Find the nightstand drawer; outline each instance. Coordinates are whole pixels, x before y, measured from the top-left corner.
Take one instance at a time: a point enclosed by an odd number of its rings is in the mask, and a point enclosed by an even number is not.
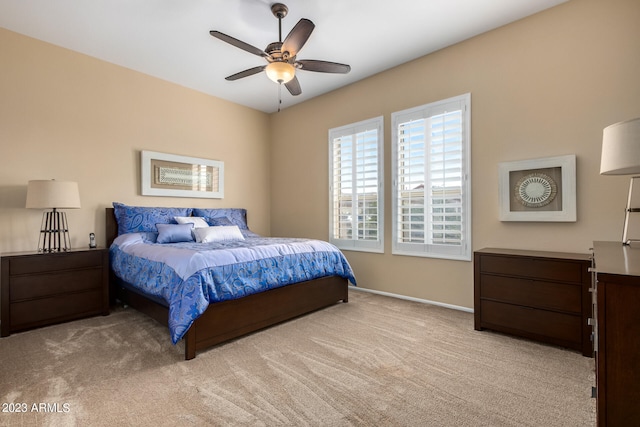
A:
[[[547,280],[581,283],[583,267],[580,263],[575,262],[557,261],[549,259],[536,259],[534,258],[524,259],[517,257],[494,256],[484,255],[482,259],[480,267],[482,273],[492,273]]]
[[[14,330],[74,319],[101,313],[102,311],[102,299],[103,295],[101,289],[97,289],[93,291],[69,294],[14,303],[11,306],[11,311],[10,316],[12,329]]]
[[[102,287],[102,281],[103,269],[101,267],[73,271],[73,270],[62,271],[48,274],[43,274],[12,276],[9,283],[10,295],[10,302],[14,302],[26,299],[31,299],[64,293],[70,292],[74,292]]]
[[[507,277],[481,274],[482,298],[511,303],[538,308],[558,310],[570,313],[580,314],[582,310],[582,289],[580,285]]]
[[[510,333],[519,332],[526,336],[530,335],[544,337],[548,340],[562,345],[579,344],[581,335],[581,316],[560,313],[549,311],[490,301],[482,301],[481,306],[483,317],[483,322],[488,325],[493,325],[492,329]]]
[[[97,251],[70,252],[66,253],[44,254],[32,256],[14,257],[10,259],[10,273],[12,276],[16,275],[58,271],[92,267],[102,267],[103,251]]]

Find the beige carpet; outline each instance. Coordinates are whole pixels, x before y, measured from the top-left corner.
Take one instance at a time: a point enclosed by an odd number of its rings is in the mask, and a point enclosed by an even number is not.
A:
[[[473,314],[351,290],[349,304],[342,303],[198,354],[193,361],[183,361],[183,345],[171,346],[167,329],[132,309],[119,309],[108,315],[16,334],[0,340],[0,402],[3,410],[11,409],[8,404],[25,403],[27,413],[0,412],[0,425],[101,426],[195,426],[206,425],[287,426],[589,426],[595,424],[594,401],[589,397],[594,378],[594,361],[577,353],[493,333],[473,331]]]

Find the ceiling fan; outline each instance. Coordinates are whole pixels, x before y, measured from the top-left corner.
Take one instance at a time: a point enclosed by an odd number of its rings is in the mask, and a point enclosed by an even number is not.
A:
[[[282,42],[282,19],[289,13],[286,5],[279,3],[275,3],[270,6],[273,14],[278,20],[279,30],[279,41],[271,43],[263,50],[218,31],[209,31],[212,36],[248,52],[266,59],[268,64],[251,68],[226,77],[227,81],[233,81],[265,71],[268,77],[273,81],[284,85],[293,96],[300,95],[302,91],[298,80],[295,74],[297,69],[316,72],[346,74],[352,69],[349,65],[332,62],[316,60],[297,60],[297,55],[308,39],[315,27],[312,21],[303,18],[299,21]]]

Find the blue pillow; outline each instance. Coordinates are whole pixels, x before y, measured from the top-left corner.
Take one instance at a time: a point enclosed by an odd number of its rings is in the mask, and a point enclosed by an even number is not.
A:
[[[246,217],[246,209],[236,208],[228,208],[210,209],[194,208],[193,211],[194,216],[204,217],[207,222],[212,226],[212,220],[216,220],[226,218],[230,221],[232,225],[237,225],[242,230],[246,230],[248,229]]]
[[[161,244],[168,243],[188,242],[194,240],[192,233],[193,225],[192,223],[186,224],[162,224],[160,223],[156,225],[158,232],[158,236],[156,242]]]
[[[174,216],[190,216],[193,208],[175,208],[153,207],[144,207],[130,206],[120,203],[114,202],[113,204],[115,217],[118,224],[118,235],[137,232],[157,232],[156,224],[160,223],[165,224],[176,224]]]
[[[228,219],[230,218],[224,217],[220,218],[207,218],[208,220],[209,225],[214,226],[231,226],[236,225]]]

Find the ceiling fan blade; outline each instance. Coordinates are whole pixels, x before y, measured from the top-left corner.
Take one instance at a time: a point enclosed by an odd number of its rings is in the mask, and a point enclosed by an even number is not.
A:
[[[270,56],[267,53],[260,49],[221,32],[212,30],[210,31],[210,35],[232,45],[255,55],[260,56],[267,58]]]
[[[317,60],[300,60],[295,62],[300,66],[300,69],[308,71],[328,73],[340,73],[344,74],[348,73],[352,69],[349,65],[325,61]]]
[[[301,94],[302,92],[298,79],[294,75],[294,78],[285,84],[285,86],[291,94],[291,95],[296,96]]]
[[[266,65],[264,66],[260,66],[251,68],[226,77],[225,80],[229,81],[233,81],[246,77],[259,73],[265,69]]]
[[[297,23],[284,40],[281,50],[283,52],[289,52],[289,57],[295,57],[306,42],[310,36],[315,27],[312,21],[303,18]]]

